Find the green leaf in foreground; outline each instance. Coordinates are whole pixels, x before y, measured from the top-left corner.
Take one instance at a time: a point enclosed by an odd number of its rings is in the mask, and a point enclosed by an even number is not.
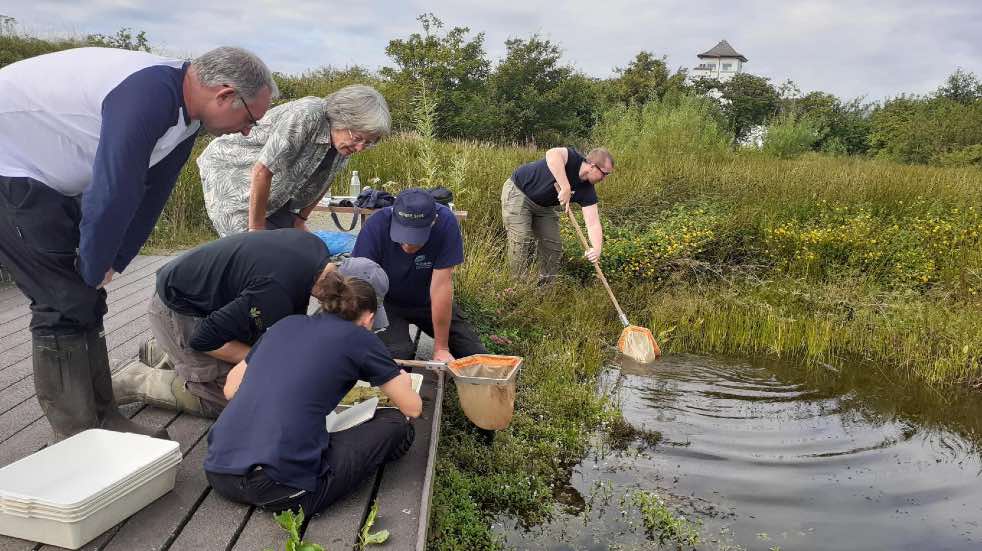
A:
[[[370,532],[373,525],[376,519],[378,511],[378,502],[376,499],[373,504],[359,535],[359,540],[360,548],[363,549],[369,545],[376,544],[381,544],[388,540],[389,534],[388,530],[383,530],[373,533]]]
[[[277,523],[288,535],[288,539],[285,544],[285,551],[325,551],[323,547],[317,544],[305,542],[300,539],[300,529],[303,525],[304,515],[302,508],[300,508],[298,514],[288,509],[278,514],[274,514],[274,518]],[[267,548],[266,551],[272,551]]]

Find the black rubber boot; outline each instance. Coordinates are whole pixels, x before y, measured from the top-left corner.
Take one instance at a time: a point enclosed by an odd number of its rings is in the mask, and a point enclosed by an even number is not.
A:
[[[140,434],[163,439],[170,439],[169,435],[164,427],[158,428],[145,427],[132,421],[121,414],[115,401],[113,391],[109,359],[104,335],[100,329],[89,330],[86,335],[90,353],[89,360],[91,383],[93,389],[96,413],[99,420],[100,427],[107,430]]]
[[[33,366],[35,387],[38,401],[53,430],[56,440],[64,439],[84,430],[100,426],[91,379],[89,375],[89,349],[85,332],[66,335],[33,335]]]

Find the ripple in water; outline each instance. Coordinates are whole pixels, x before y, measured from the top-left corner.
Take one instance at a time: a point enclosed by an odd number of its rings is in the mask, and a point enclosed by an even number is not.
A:
[[[607,495],[624,495],[636,489],[655,491],[704,523],[704,534],[727,533],[727,542],[749,549],[812,549],[835,550],[881,549],[982,550],[982,468],[978,445],[982,431],[982,398],[975,394],[936,394],[919,386],[910,388],[861,366],[831,375],[787,364],[728,361],[692,356],[665,358],[649,367],[628,366],[616,373],[617,390],[625,417],[634,426],[661,433],[662,442],[640,454],[593,455],[575,471],[571,485],[592,500],[599,486]],[[608,549],[611,543],[635,548],[649,544],[632,531],[615,500],[607,505],[558,516],[553,523],[529,532],[505,528],[507,543],[518,548],[551,549]],[[719,543],[706,543],[706,549],[717,549]]]

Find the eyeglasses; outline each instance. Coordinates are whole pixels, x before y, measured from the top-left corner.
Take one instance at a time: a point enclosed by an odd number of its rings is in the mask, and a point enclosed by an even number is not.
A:
[[[360,136],[356,136],[352,133],[350,129],[345,129],[349,134],[350,139],[354,145],[362,145],[364,149],[369,149],[375,146],[378,143],[375,141],[369,141],[365,138]]]
[[[251,112],[244,97],[240,93],[236,91],[236,93],[239,97],[242,104],[245,109],[250,120],[250,128],[254,128],[258,125],[258,121]]]
[[[597,169],[602,175],[602,176],[601,180],[605,178],[611,174],[612,172],[605,171],[605,170],[595,163],[590,163],[593,167]]]

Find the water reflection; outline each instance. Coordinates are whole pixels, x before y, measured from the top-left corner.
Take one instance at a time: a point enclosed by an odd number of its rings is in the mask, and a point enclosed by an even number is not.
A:
[[[598,484],[607,484],[614,499],[639,488],[658,492],[681,511],[703,520],[706,535],[724,534],[728,543],[751,549],[919,549],[982,549],[982,479],[978,446],[982,429],[982,401],[977,394],[938,391],[888,377],[867,365],[837,372],[773,362],[732,361],[677,355],[648,366],[624,364],[607,383],[613,386],[628,422],[661,434],[663,440],[652,449],[638,445],[636,453],[594,454],[574,471],[571,483],[591,503]],[[633,548],[649,546],[616,503],[559,516],[554,523],[531,532],[505,529],[508,543],[520,549],[609,549],[611,544]],[[706,549],[717,549],[720,544],[709,542]]]

